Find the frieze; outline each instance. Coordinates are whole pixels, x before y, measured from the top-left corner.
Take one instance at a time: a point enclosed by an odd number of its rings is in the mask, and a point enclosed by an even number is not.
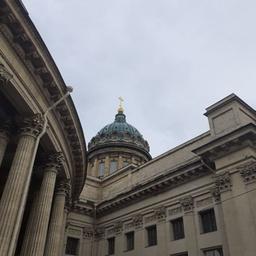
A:
[[[134,215],[132,220],[133,226],[136,228],[134,229],[138,229],[142,227],[143,227],[143,215],[141,214],[136,214],[138,215]]]
[[[221,196],[219,188],[216,186],[214,186],[214,187],[210,189],[210,192],[212,196],[213,197],[215,202],[218,203],[221,201]]]
[[[213,203],[213,201],[212,197],[210,197],[200,200],[196,201],[196,205],[197,207],[201,207],[209,205]]]
[[[224,172],[226,173],[219,174],[214,177],[215,181],[215,185],[220,192],[220,193],[228,191],[231,191],[232,187],[232,182],[231,177],[229,172]]]
[[[182,212],[182,207],[175,207],[177,208],[169,209],[168,210],[168,215],[171,216],[179,214]]]
[[[105,228],[103,227],[97,227],[95,230],[95,238],[101,240],[99,239],[103,239],[105,236]]]
[[[245,184],[248,184],[256,181],[256,161],[251,161],[247,163],[242,165],[237,168],[239,170],[241,177],[242,177]]]
[[[86,239],[91,240],[92,239],[94,235],[94,231],[93,228],[88,226],[87,228],[87,226],[83,228],[83,238]]]
[[[4,66],[4,65],[0,63],[0,85],[1,83],[5,84],[9,82],[13,77],[13,76]]]
[[[193,210],[194,206],[193,200],[192,196],[187,196],[185,197],[184,197],[180,199],[180,203],[184,211],[184,212],[188,212]]]

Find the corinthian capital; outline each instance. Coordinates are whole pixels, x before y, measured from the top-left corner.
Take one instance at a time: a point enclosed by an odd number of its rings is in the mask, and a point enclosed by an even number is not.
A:
[[[10,81],[10,78],[11,80],[13,76],[12,75],[4,66],[4,65],[0,63],[0,83],[6,83]]]
[[[20,132],[20,133],[36,137],[42,132],[44,123],[45,121],[42,115],[43,114],[37,113],[30,117],[26,118],[25,117],[21,123]]]
[[[222,192],[221,193],[226,191],[230,191],[232,187],[232,182],[231,177],[229,172],[224,172],[224,173],[216,175],[214,178],[215,178],[215,186],[217,187],[218,191]]]
[[[238,167],[238,169],[242,178],[245,183],[246,184],[253,183],[251,182],[256,182],[256,161],[251,161]]]
[[[70,196],[71,189],[70,180],[64,179],[65,180],[61,180],[57,183],[56,188],[56,194],[61,194],[65,195],[68,199]]]
[[[10,134],[11,124],[11,123],[8,119],[8,121],[1,122],[0,125],[0,136],[2,136],[8,138]]]
[[[183,208],[184,212],[192,211],[194,207],[193,200],[192,196],[187,196],[185,197],[180,199],[180,203]]]

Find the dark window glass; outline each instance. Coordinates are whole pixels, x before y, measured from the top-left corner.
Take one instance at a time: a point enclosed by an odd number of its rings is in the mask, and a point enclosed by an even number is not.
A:
[[[200,212],[202,227],[202,232],[205,233],[212,232],[217,230],[216,221],[214,211],[214,209],[210,209],[208,210],[207,210]]]
[[[148,246],[153,246],[157,244],[157,232],[156,225],[148,227],[147,228],[147,234],[148,242]]]
[[[115,238],[113,237],[111,238],[109,238],[108,241],[108,255],[113,255],[115,252]]]
[[[66,254],[71,255],[78,255],[78,249],[79,243],[79,239],[70,237],[67,238],[66,250]]]
[[[130,233],[126,233],[126,247],[127,247],[126,249],[127,251],[135,249],[134,248],[134,232],[128,232]]]
[[[223,256],[223,252],[221,248],[215,248],[217,249],[213,249],[204,251],[204,255],[207,256]]]
[[[184,231],[183,218],[179,218],[171,221],[173,234],[173,238],[174,240],[183,239],[184,237]]]

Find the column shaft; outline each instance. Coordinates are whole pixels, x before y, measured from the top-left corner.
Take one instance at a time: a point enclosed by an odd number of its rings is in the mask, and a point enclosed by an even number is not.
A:
[[[29,217],[29,222],[28,222],[20,255],[27,256],[32,256],[36,255],[39,256],[44,254],[44,248],[46,240],[48,225],[50,217],[51,207],[54,191],[57,172],[55,167],[50,166],[45,169],[42,183],[39,192],[34,200],[32,210]]]
[[[34,147],[36,139],[33,136],[24,136],[20,137],[19,141],[9,174],[8,176],[0,203],[0,255],[13,255],[14,252],[10,252],[9,248],[12,241],[17,241],[18,232],[14,232],[15,228],[17,228],[17,225],[21,226],[21,219],[18,223],[19,215],[23,215],[24,210],[25,206],[25,202],[23,202],[22,197],[27,195],[24,194],[27,190],[31,176],[33,163],[34,162],[33,155],[33,151],[38,149]]]
[[[63,222],[65,214],[65,209],[64,211],[65,204],[66,192],[63,190],[64,191],[60,190],[56,192],[56,193],[52,211],[51,217],[48,234],[47,239],[44,256],[59,256],[61,252],[61,239],[63,239],[63,231],[64,233],[63,226]]]
[[[7,134],[3,129],[2,131],[0,127],[0,167],[2,163],[2,162],[5,152],[9,139]]]

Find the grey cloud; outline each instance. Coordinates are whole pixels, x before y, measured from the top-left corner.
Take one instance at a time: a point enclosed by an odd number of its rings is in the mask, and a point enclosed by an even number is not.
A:
[[[220,0],[213,1],[207,0],[162,0],[158,1],[148,0],[111,0],[105,1],[71,0],[23,0],[34,22],[55,60],[67,84],[72,84],[75,88],[73,95],[85,132],[87,141],[104,125],[112,121],[118,104],[117,97],[121,95],[125,98],[125,109],[128,121],[137,127],[150,143],[152,156],[155,156],[207,130],[209,125],[203,114],[206,107],[233,92],[237,94],[251,105],[255,106],[254,97],[256,78],[256,38],[255,29],[256,17],[254,11],[256,7],[256,1]]]

